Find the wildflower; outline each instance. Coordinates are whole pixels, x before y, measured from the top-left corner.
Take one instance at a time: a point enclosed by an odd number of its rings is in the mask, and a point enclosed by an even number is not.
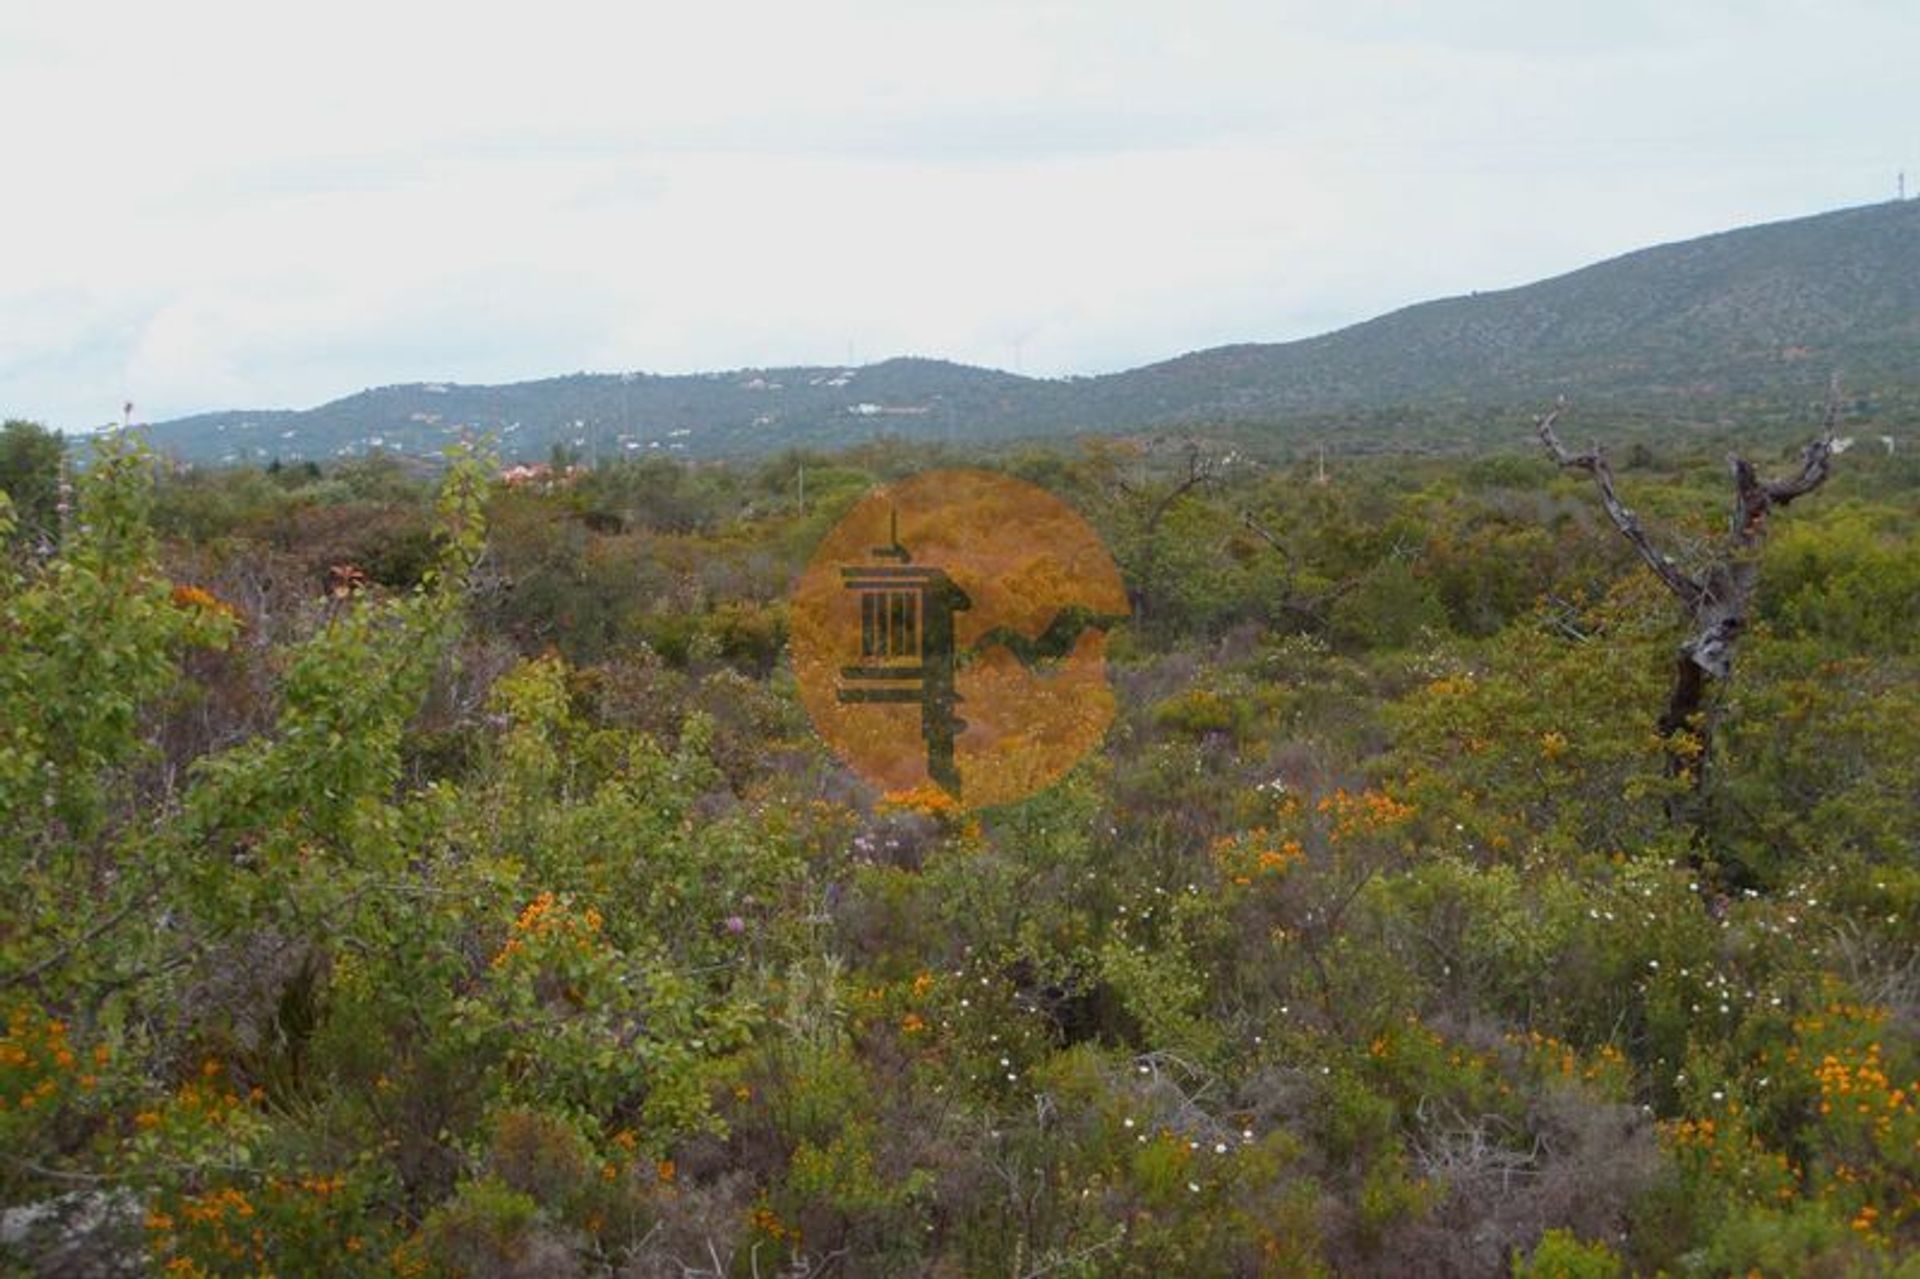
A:
[[[888,792],[875,808],[880,812],[901,811],[948,820],[956,820],[963,811],[959,802],[938,786],[927,784],[909,790]]]
[[[233,618],[239,616],[233,606],[203,588],[190,585],[175,585],[171,592],[171,601],[175,607],[185,611],[211,613]]]

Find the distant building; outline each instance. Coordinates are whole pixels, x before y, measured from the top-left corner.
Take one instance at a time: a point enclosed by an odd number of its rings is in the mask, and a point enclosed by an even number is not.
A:
[[[556,484],[569,483],[588,473],[588,468],[578,465],[569,466],[558,472],[548,463],[517,464],[503,469],[498,474],[498,481],[509,487],[536,485],[548,489]]]

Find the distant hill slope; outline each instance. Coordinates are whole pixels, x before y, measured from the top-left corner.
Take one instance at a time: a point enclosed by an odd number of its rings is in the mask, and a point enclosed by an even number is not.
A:
[[[880,434],[971,441],[1209,422],[1260,424],[1345,413],[1533,406],[1566,392],[1589,404],[1647,407],[1692,404],[1707,412],[1754,401],[1814,398],[1832,369],[1843,369],[1852,388],[1905,396],[1920,394],[1920,199],[1844,210],[1645,249],[1524,287],[1422,303],[1311,340],[1221,347],[1108,376],[1045,381],[930,359],[897,359],[859,368],[801,367],[680,376],[582,374],[507,385],[410,384],[369,390],[310,410],[216,413],[156,424],[152,433],[162,447],[192,461],[323,458],[375,448],[431,453],[465,429],[491,433],[508,457],[539,458],[560,441],[591,457],[661,453],[712,456],[842,444]]]
[[[1454,398],[1486,403],[1535,403],[1562,391],[1606,400],[1794,394],[1818,388],[1837,365],[1856,386],[1890,381],[1920,386],[1920,200],[1854,209],[1730,232],[1642,250],[1528,286],[1419,304],[1325,336],[1286,344],[1219,348],[1116,376],[1115,400],[1142,399],[1136,385],[1150,378],[1163,385],[1167,403],[1180,398],[1177,387],[1206,385],[1211,392],[1201,414],[1268,415]]]

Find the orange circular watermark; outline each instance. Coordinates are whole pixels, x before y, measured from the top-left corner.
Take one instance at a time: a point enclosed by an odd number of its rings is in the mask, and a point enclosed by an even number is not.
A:
[[[1102,738],[1116,708],[1105,667],[1106,633],[1130,613],[1119,571],[1091,526],[1069,506],[1035,485],[987,471],[946,470],[923,473],[875,491],[856,504],[821,543],[791,597],[791,651],[802,700],[820,734],[856,772],[890,793],[935,786],[964,808],[980,808],[1014,801],[1054,783]]]

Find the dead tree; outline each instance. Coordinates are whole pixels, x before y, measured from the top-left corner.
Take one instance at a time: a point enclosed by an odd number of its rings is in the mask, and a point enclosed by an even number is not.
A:
[[[1730,678],[1737,645],[1747,626],[1756,595],[1760,550],[1770,513],[1817,489],[1828,477],[1837,446],[1834,433],[1840,401],[1837,377],[1831,387],[1821,433],[1802,448],[1798,468],[1779,479],[1763,480],[1752,463],[1734,454],[1728,457],[1735,494],[1728,539],[1705,569],[1690,574],[1657,548],[1617,493],[1612,470],[1599,448],[1572,455],[1553,430],[1566,402],[1537,419],[1538,434],[1555,462],[1562,468],[1584,470],[1592,476],[1609,517],[1647,566],[1679,602],[1690,630],[1677,655],[1672,689],[1656,727],[1666,746],[1668,774],[1684,782],[1687,796],[1696,799],[1703,787],[1711,735],[1708,698],[1710,684]],[[1694,860],[1699,862],[1706,831],[1696,823]],[[1676,823],[1682,820],[1683,806],[1669,801],[1668,814]]]

